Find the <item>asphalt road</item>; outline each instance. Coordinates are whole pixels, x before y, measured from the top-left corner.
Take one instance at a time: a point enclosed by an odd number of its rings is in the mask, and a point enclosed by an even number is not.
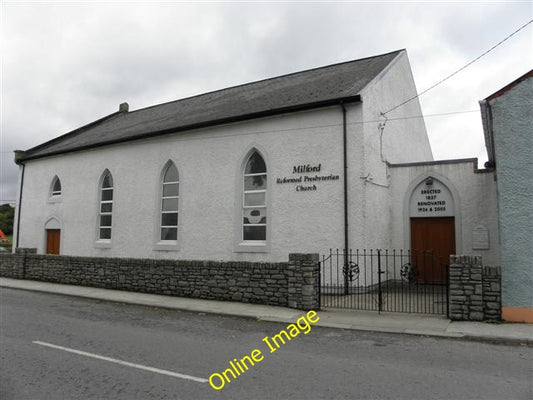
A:
[[[315,327],[306,335],[300,334],[271,354],[262,339],[266,336],[272,337],[287,325],[254,320],[175,311],[8,289],[0,289],[0,399],[129,399],[428,399],[533,399],[533,348],[403,335],[363,332]],[[215,390],[205,381],[212,373],[221,373],[234,358],[240,359],[259,348],[264,358],[233,379],[220,390]],[[155,370],[138,369],[148,367]]]

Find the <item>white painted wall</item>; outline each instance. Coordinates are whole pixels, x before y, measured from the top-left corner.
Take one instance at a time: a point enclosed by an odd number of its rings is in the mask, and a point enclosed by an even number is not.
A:
[[[27,162],[24,182],[19,247],[36,247],[41,254],[45,251],[45,224],[53,216],[62,226],[61,253],[68,255],[116,257],[272,261],[286,261],[290,252],[326,253],[329,248],[344,248],[342,107],[335,106],[326,108],[277,116],[115,145]],[[351,248],[409,249],[409,220],[404,201],[408,191],[427,175],[443,179],[457,195],[458,253],[482,255],[486,263],[497,264],[498,254],[495,186],[490,174],[474,173],[472,161],[397,166],[388,168],[380,153],[380,133],[377,122],[361,123],[380,119],[380,112],[388,110],[416,93],[406,53],[402,53],[362,92],[362,103],[347,105],[349,233]],[[260,250],[240,247],[242,192],[242,164],[252,148],[259,150],[267,163],[268,185],[267,199],[268,245]],[[383,157],[390,162],[433,160],[422,118],[387,122],[383,138]],[[157,245],[161,171],[169,159],[176,163],[180,176],[179,244],[167,251]],[[104,169],[111,171],[114,181],[113,237],[110,246],[101,245],[97,240],[99,196],[98,185]],[[339,180],[316,182],[317,191],[296,192],[296,183],[276,184],[277,178],[294,177],[293,166],[322,164],[319,175],[338,174]],[[490,250],[472,251],[472,230],[479,225],[486,225],[490,234]],[[419,102],[415,99],[388,117],[421,115]],[[52,202],[49,198],[50,184],[56,174],[62,182],[62,201]]]
[[[37,247],[41,254],[45,248],[45,224],[53,216],[62,226],[61,253],[72,255],[161,258],[286,261],[289,252],[324,252],[330,248],[342,248],[344,243],[342,161],[342,113],[339,106],[325,109],[263,119],[252,123],[241,123],[185,134],[169,136],[36,160],[26,164],[19,247]],[[450,163],[430,163],[389,167],[391,186],[386,188],[367,183],[360,179],[364,167],[361,161],[362,147],[355,144],[361,130],[351,128],[349,132],[350,150],[350,248],[409,248],[409,217],[406,202],[412,189],[429,175],[444,182],[456,196],[457,253],[482,255],[485,263],[498,265],[498,240],[495,184],[492,174],[474,173],[473,160]],[[265,252],[242,252],[235,246],[240,230],[241,165],[246,155],[254,146],[264,155],[268,169],[269,245]],[[155,245],[158,227],[159,181],[162,168],[169,159],[175,161],[180,173],[180,202],[179,251],[160,251]],[[112,245],[107,248],[97,247],[98,185],[102,173],[107,167],[113,175],[115,190]],[[275,184],[276,178],[293,177],[293,165],[318,164],[322,165],[320,175],[330,174],[339,175],[339,180],[316,183],[317,191],[296,192],[294,184]],[[472,250],[472,230],[479,225],[487,226],[490,237],[490,248],[486,250]],[[50,184],[56,174],[62,181],[61,202],[49,201]],[[349,107],[348,120],[356,120],[362,107],[353,105]]]
[[[499,265],[499,241],[496,187],[493,174],[484,172],[474,172],[475,164],[473,160],[457,160],[453,162],[440,162],[415,165],[398,165],[391,168],[391,182],[390,203],[392,215],[391,238],[391,247],[396,248],[410,249],[409,200],[413,189],[421,182],[430,176],[445,184],[455,197],[456,249],[457,254],[474,255],[482,255],[484,265]],[[489,250],[473,249],[473,230],[479,226],[485,226],[489,233]]]
[[[41,254],[45,249],[44,223],[53,216],[63,223],[61,254],[91,256],[235,260],[287,260],[289,252],[315,252],[342,244],[342,115],[339,107],[323,109],[268,118],[182,134],[178,134],[30,161],[26,165],[21,217],[20,247],[37,247]],[[240,169],[244,158],[252,147],[259,149],[268,164],[269,251],[265,253],[236,252],[235,244],[240,233],[240,216],[242,181]],[[161,169],[169,159],[176,163],[180,174],[180,218],[178,251],[162,251],[154,249],[157,227]],[[107,167],[115,180],[112,244],[107,248],[96,245],[99,200],[98,185],[102,173]],[[296,192],[294,184],[275,184],[276,178],[292,177],[294,165],[321,163],[320,175],[333,174],[341,176],[339,180],[316,183],[317,191]],[[62,182],[61,202],[50,202],[48,197],[51,181],[56,174]]]
[[[386,162],[392,163],[426,161],[433,160],[431,149],[423,118],[394,120],[399,117],[423,115],[417,98],[387,114],[388,120],[381,136],[380,124],[386,120],[381,114],[411,98],[417,94],[407,54],[404,50],[361,92],[362,104],[359,120],[365,122],[352,124],[349,128],[363,130],[356,136],[364,136],[363,146],[360,141],[351,141],[350,170],[351,235],[350,246],[354,248],[390,248],[392,244],[392,217],[389,201],[391,195],[389,173]],[[359,152],[354,151],[356,147],[360,148]]]

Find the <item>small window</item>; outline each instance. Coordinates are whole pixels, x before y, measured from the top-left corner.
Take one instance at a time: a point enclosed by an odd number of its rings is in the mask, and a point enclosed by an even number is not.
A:
[[[112,226],[113,198],[113,179],[110,172],[106,171],[101,184],[100,193],[99,210],[98,239],[103,240],[111,240]]]
[[[178,225],[179,203],[179,174],[176,165],[170,161],[163,175],[161,196],[160,219],[160,241],[177,241],[178,237]]]
[[[267,225],[266,208],[267,180],[267,171],[265,162],[259,153],[256,150],[249,158],[246,164],[244,172],[243,191],[243,210],[242,219],[243,225],[242,236],[242,240],[246,242],[266,242],[266,236]]]
[[[51,189],[51,197],[54,197],[61,196],[61,184],[60,179],[56,176],[55,176],[52,182]]]

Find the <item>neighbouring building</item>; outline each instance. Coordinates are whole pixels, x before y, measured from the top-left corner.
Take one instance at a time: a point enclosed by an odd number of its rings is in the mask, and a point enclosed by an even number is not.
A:
[[[493,176],[497,183],[500,260],[502,279],[502,315],[505,320],[533,322],[533,148],[533,70],[532,70],[480,102],[485,138],[490,166],[493,170]]]

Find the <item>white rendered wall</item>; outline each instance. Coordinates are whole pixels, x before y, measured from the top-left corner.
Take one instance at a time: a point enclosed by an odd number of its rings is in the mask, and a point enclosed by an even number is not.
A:
[[[391,247],[406,249],[410,249],[410,229],[408,201],[415,186],[430,176],[445,184],[455,197],[456,254],[477,255],[483,256],[483,265],[499,265],[499,241],[496,184],[492,173],[474,172],[475,163],[471,160],[458,161],[429,164],[395,166],[390,169],[391,175],[391,197],[390,201],[392,214],[391,235],[392,240]],[[489,238],[489,249],[474,249],[473,241],[474,229],[483,226],[488,230]]]
[[[324,110],[301,113],[195,132],[130,143],[31,161],[27,163],[25,172],[19,247],[37,247],[41,254],[45,248],[45,225],[50,218],[56,218],[61,224],[61,254],[122,257],[286,261],[289,252],[325,252],[330,248],[342,248],[344,243],[342,160],[342,113],[339,106]],[[409,190],[428,176],[443,180],[458,197],[456,217],[458,254],[482,254],[485,264],[498,265],[498,234],[495,184],[492,174],[474,173],[473,161],[396,166],[389,169],[392,184],[388,189],[361,181],[363,166],[354,162],[361,159],[362,147],[357,145],[357,130],[352,128],[349,132],[350,149],[350,248],[409,248],[409,216],[404,203],[410,195]],[[269,248],[263,253],[236,252],[236,239],[240,232],[240,198],[241,184],[240,167],[250,148],[257,148],[265,158],[268,170]],[[179,251],[154,250],[158,228],[159,180],[163,166],[170,159],[177,164],[180,175],[180,202]],[[98,183],[102,173],[107,167],[113,175],[115,189],[112,244],[108,249],[96,246],[98,210]],[[296,192],[294,184],[275,184],[277,178],[292,177],[294,165],[318,164],[322,165],[320,175],[331,174],[339,175],[339,180],[316,183],[317,191]],[[490,246],[488,250],[472,250],[473,229],[484,225],[489,231]],[[50,185],[55,174],[62,180],[61,202],[49,202]],[[361,108],[353,105],[348,108],[348,121],[357,119]]]
[[[418,98],[387,114],[387,120],[381,136],[380,123],[386,122],[382,114],[417,94],[407,54],[404,50],[361,92],[362,104],[358,121],[364,122],[350,125],[350,129],[355,129],[359,132],[356,137],[364,136],[364,142],[351,140],[350,171],[350,196],[351,212],[350,247],[362,249],[390,248],[392,244],[392,216],[389,201],[391,194],[389,172],[386,162],[393,163],[425,161],[431,161],[433,158],[423,118],[394,120],[394,118],[409,116],[418,116],[422,114]],[[354,146],[360,147],[359,153],[355,152]]]
[[[329,248],[344,248],[343,159],[342,146],[343,134],[341,105],[322,109],[289,114],[106,147],[27,162],[22,205],[20,247],[37,247],[41,254],[45,248],[45,223],[53,216],[62,223],[61,254],[93,256],[231,260],[286,261],[290,252],[326,253]],[[406,248],[403,231],[398,232],[397,225],[403,221],[403,214],[395,212],[398,192],[391,187],[410,183],[397,183],[381,157],[390,162],[433,160],[422,118],[387,122],[383,136],[383,154],[380,153],[380,132],[378,122],[366,122],[382,120],[379,115],[417,93],[406,55],[404,51],[362,91],[362,104],[346,104],[347,117],[349,248]],[[263,252],[246,252],[238,245],[241,225],[242,162],[252,148],[257,148],[266,160],[268,172],[268,245]],[[161,171],[168,159],[176,163],[180,176],[179,244],[173,251],[164,251],[157,247],[159,194]],[[115,190],[112,245],[105,248],[96,243],[98,212],[98,182],[105,168],[113,174]],[[316,182],[317,191],[297,192],[295,183],[276,184],[277,178],[294,177],[293,166],[321,164],[320,175],[338,174],[339,180]],[[51,203],[48,199],[50,184],[55,174],[61,179],[63,194],[60,202]],[[390,118],[421,114],[419,103],[415,100],[390,114]]]
[[[37,247],[41,254],[45,249],[45,225],[48,219],[54,217],[62,223],[61,254],[89,256],[234,260],[286,261],[290,252],[315,252],[336,246],[343,241],[342,116],[340,106],[324,109],[297,113],[123,144],[30,161],[26,165],[21,215],[20,247]],[[235,251],[240,231],[240,218],[242,179],[240,168],[245,157],[254,146],[262,153],[267,164],[268,184],[269,247],[265,253],[250,253]],[[159,181],[162,168],[169,159],[176,162],[180,176],[179,251],[154,250],[158,229]],[[96,245],[98,213],[98,182],[105,168],[111,172],[114,180],[113,236],[111,246],[107,248]],[[316,191],[296,192],[294,184],[276,184],[276,178],[293,177],[293,166],[322,164],[320,175],[339,174],[339,180],[318,182]],[[55,174],[60,178],[62,186],[61,202],[49,202],[50,185]]]

